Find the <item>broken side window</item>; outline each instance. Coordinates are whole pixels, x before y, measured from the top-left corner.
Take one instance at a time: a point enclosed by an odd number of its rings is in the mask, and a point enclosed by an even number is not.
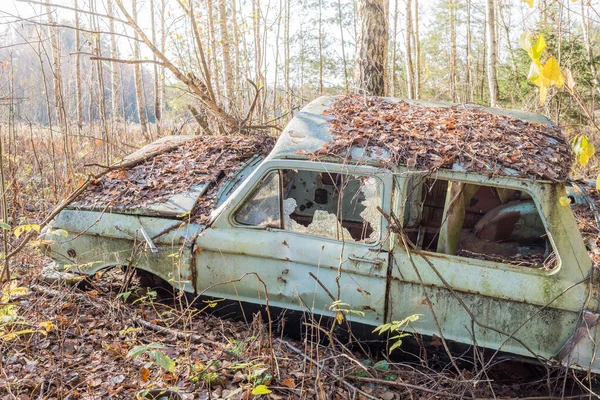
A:
[[[281,228],[280,217],[280,204],[279,173],[275,171],[266,176],[251,195],[244,203],[235,216],[236,222],[244,225],[274,227],[275,228]]]
[[[405,232],[418,248],[429,251],[514,265],[550,269],[556,266],[557,260],[538,210],[531,196],[524,191],[491,186],[424,178],[414,178],[408,183],[404,219]]]
[[[255,191],[236,213],[235,220],[240,224],[256,226],[265,226],[340,240],[370,243],[376,243],[381,237],[381,215],[376,208],[381,205],[381,183],[377,178],[371,177],[299,170],[283,170],[267,175]],[[281,216],[283,216],[283,225],[281,225]]]
[[[282,170],[283,184],[284,230],[299,232],[340,240],[370,243],[376,242],[380,239],[381,225],[381,215],[376,208],[381,205],[381,184],[377,178],[315,171],[293,170]]]

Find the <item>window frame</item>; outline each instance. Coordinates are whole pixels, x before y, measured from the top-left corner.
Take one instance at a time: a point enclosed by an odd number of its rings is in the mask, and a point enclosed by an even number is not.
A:
[[[284,232],[288,234],[299,235],[341,244],[353,244],[371,248],[375,247],[380,248],[387,245],[389,235],[385,234],[387,227],[387,221],[381,215],[381,228],[378,240],[371,243],[349,240],[340,240],[308,233],[291,231],[286,229],[263,226],[244,225],[236,221],[235,216],[243,206],[254,194],[258,184],[264,180],[271,172],[277,171],[279,176],[280,206],[281,223],[283,224],[283,199],[282,170],[298,170],[334,174],[353,175],[363,177],[373,177],[379,181],[381,193],[381,202],[380,206],[384,211],[392,206],[392,194],[393,186],[392,172],[386,168],[379,168],[370,166],[321,162],[310,162],[303,160],[267,160],[255,173],[257,177],[248,181],[241,190],[240,196],[232,195],[238,199],[237,203],[233,204],[227,219],[230,225],[235,228]]]
[[[250,227],[256,229],[283,229],[283,212],[282,205],[283,203],[281,193],[282,195],[282,179],[281,170],[276,169],[267,171],[255,184],[232,214],[233,220],[236,226]],[[276,174],[277,174],[278,196],[279,220],[279,228],[267,225],[261,225],[245,224],[237,220],[237,217],[245,205],[262,189],[264,184],[271,174]]]
[[[471,265],[475,267],[492,268],[501,270],[547,276],[557,274],[562,268],[562,258],[556,242],[553,237],[552,231],[546,218],[545,210],[535,190],[530,190],[526,187],[535,183],[521,179],[508,177],[492,178],[486,177],[483,179],[473,179],[460,172],[448,171],[439,171],[431,174],[423,173],[409,173],[404,175],[401,182],[397,182],[401,193],[397,198],[399,203],[395,204],[395,209],[399,210],[400,221],[405,221],[407,210],[405,206],[407,200],[408,187],[410,180],[420,177],[424,179],[438,179],[450,182],[476,184],[490,187],[517,190],[527,193],[533,201],[553,251],[556,256],[556,266],[548,271],[538,267],[522,266],[494,261],[440,253],[429,250],[418,250],[428,257],[438,258],[443,258],[456,263]],[[416,255],[415,250],[409,249],[411,254]]]

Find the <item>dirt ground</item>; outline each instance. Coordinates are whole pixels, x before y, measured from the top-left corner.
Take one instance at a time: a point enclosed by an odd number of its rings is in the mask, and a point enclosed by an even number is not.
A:
[[[588,386],[587,378],[562,369],[543,372],[545,368],[505,363],[484,372],[457,357],[462,369],[459,373],[441,357],[421,351],[418,361],[406,361],[399,357],[387,358],[384,350],[349,348],[347,341],[327,345],[293,335],[294,339],[276,332],[279,323],[270,325],[259,314],[246,316],[247,322],[214,316],[202,311],[216,309],[222,304],[203,302],[190,306],[183,296],[173,298],[138,287],[137,277],[132,279],[129,287],[123,287],[129,279],[128,272],[116,269],[102,273],[74,287],[64,284],[49,285],[41,280],[39,266],[13,266],[13,281],[4,288],[0,306],[0,317],[3,322],[0,334],[0,399],[136,399],[153,398],[176,399],[241,399],[258,398],[281,399],[368,399],[543,398],[579,395],[590,398],[578,382]],[[324,337],[329,328],[324,322],[304,324],[304,333]]]

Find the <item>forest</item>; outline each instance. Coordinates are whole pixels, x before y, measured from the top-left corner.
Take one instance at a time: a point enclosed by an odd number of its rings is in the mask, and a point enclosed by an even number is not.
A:
[[[246,312],[240,302],[213,297],[192,302],[175,280],[166,286],[135,271],[136,263],[152,255],[162,236],[189,224],[212,225],[226,189],[235,196],[238,182],[249,177],[243,168],[267,157],[277,139],[289,134],[293,148],[299,124],[286,127],[320,96],[342,96],[320,115],[333,119],[334,140],[319,150],[306,151],[307,159],[321,163],[320,157],[343,153],[351,140],[389,149],[396,162],[435,173],[467,155],[472,170],[492,179],[508,168],[527,168],[538,180],[558,182],[557,209],[571,209],[583,237],[600,237],[600,218],[593,204],[600,205],[600,162],[594,151],[600,144],[600,2],[592,0],[0,0],[0,399],[316,399],[495,398],[559,399],[600,398],[600,384],[595,374],[549,363],[539,366],[510,354],[503,359],[478,348],[473,327],[473,347],[458,355],[450,350],[441,329],[426,341],[413,329],[422,317],[407,311],[399,321],[384,320],[374,331],[379,340],[363,341],[351,331],[344,338],[333,335],[338,327],[366,313],[347,303],[341,285],[341,253],[337,277],[324,284],[314,275],[302,276],[323,289],[333,302],[326,307],[333,322],[311,313],[296,326],[286,329],[287,313],[271,314],[268,295],[278,298],[259,271],[240,265],[228,284],[251,279],[262,303],[257,312]],[[135,231],[131,253],[123,256],[120,267],[95,270],[87,275],[47,276],[43,270],[54,262],[48,251],[59,243],[95,235],[102,215],[114,213],[112,207],[140,207],[136,218],[155,217],[154,203],[167,201],[176,191],[197,190],[194,176],[222,186],[203,189],[190,208],[168,217],[181,222],[152,232]],[[477,141],[479,151],[469,153],[460,140],[441,136],[450,125],[474,126],[465,110],[518,110],[493,121],[481,115],[481,124],[467,140]],[[413,134],[409,149],[391,150],[398,142],[371,128],[402,114],[407,126],[431,128],[429,142]],[[449,108],[427,121],[381,102],[380,96]],[[366,221],[383,218],[387,233],[407,248],[420,237],[401,234],[402,218],[378,208]],[[54,226],[67,211],[90,208],[99,216],[78,233]],[[289,180],[305,178],[293,166],[278,172],[281,193],[297,189]],[[508,117],[537,114],[554,123],[543,130],[536,121],[524,127]],[[597,276],[590,272],[586,303],[600,304]],[[577,208],[567,186],[580,187],[591,207]],[[303,234],[313,225],[289,221],[280,198],[280,227],[289,222]],[[595,272],[600,264],[599,242],[586,246]],[[191,246],[192,280],[197,280],[194,257],[211,250]],[[186,251],[173,249],[167,260],[183,263]],[[444,160],[435,165],[422,160],[431,153]],[[128,239],[126,229],[116,225],[115,238]],[[382,233],[364,224],[361,237]],[[548,321],[549,329],[562,333],[559,319]],[[342,229],[335,217],[331,226],[350,236],[356,231]],[[85,244],[102,255],[102,241]],[[494,170],[475,158],[489,156]],[[546,254],[541,269],[553,273]],[[287,268],[275,280],[286,283]],[[369,185],[364,177],[349,185]],[[508,126],[522,129],[514,138]],[[422,306],[431,302],[425,288]],[[337,297],[326,286],[337,287]],[[238,243],[242,255],[247,243]]]

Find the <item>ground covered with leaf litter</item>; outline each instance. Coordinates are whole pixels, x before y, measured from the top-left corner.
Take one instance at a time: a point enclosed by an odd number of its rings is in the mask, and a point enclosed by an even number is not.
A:
[[[401,101],[396,102],[388,101],[383,98],[350,95],[337,97],[326,112],[331,116],[330,127],[334,139],[319,150],[316,154],[347,158],[349,148],[353,146],[367,148],[376,155],[384,150],[390,154],[390,164],[402,165],[421,170],[434,170],[440,168],[451,168],[457,161],[463,169],[488,175],[513,175],[554,180],[567,180],[573,160],[571,148],[566,138],[559,128],[522,120],[517,118],[494,114],[479,108],[468,108],[464,106],[440,107],[421,106]]]
[[[149,394],[168,388],[182,399],[243,399],[258,398],[281,399],[433,399],[511,397],[527,395],[544,397],[551,390],[561,394],[565,386],[564,371],[556,372],[549,380],[524,373],[522,367],[495,374],[465,368],[459,374],[448,366],[442,366],[435,356],[422,352],[419,362],[391,361],[382,350],[372,358],[363,353],[349,350],[339,342],[335,347],[269,335],[268,325],[260,317],[247,315],[249,323],[214,317],[187,306],[183,300],[156,301],[152,292],[129,288],[123,293],[124,273],[117,269],[94,277],[85,287],[50,286],[40,281],[32,270],[4,287],[0,312],[4,323],[0,335],[0,399],[122,399],[151,398]],[[305,330],[316,332],[329,327],[314,324]]]
[[[185,192],[194,186],[210,182],[211,186],[196,204],[192,218],[199,218],[203,223],[212,209],[216,194],[228,178],[232,178],[252,156],[267,156],[276,141],[273,137],[260,133],[252,135],[198,136],[177,146],[165,145],[163,151],[159,148],[152,154],[161,153],[154,157],[142,158],[139,163],[123,168],[117,168],[95,182],[75,201],[74,206],[98,208],[110,207],[116,210],[144,207],[151,204],[165,202],[176,194]]]

